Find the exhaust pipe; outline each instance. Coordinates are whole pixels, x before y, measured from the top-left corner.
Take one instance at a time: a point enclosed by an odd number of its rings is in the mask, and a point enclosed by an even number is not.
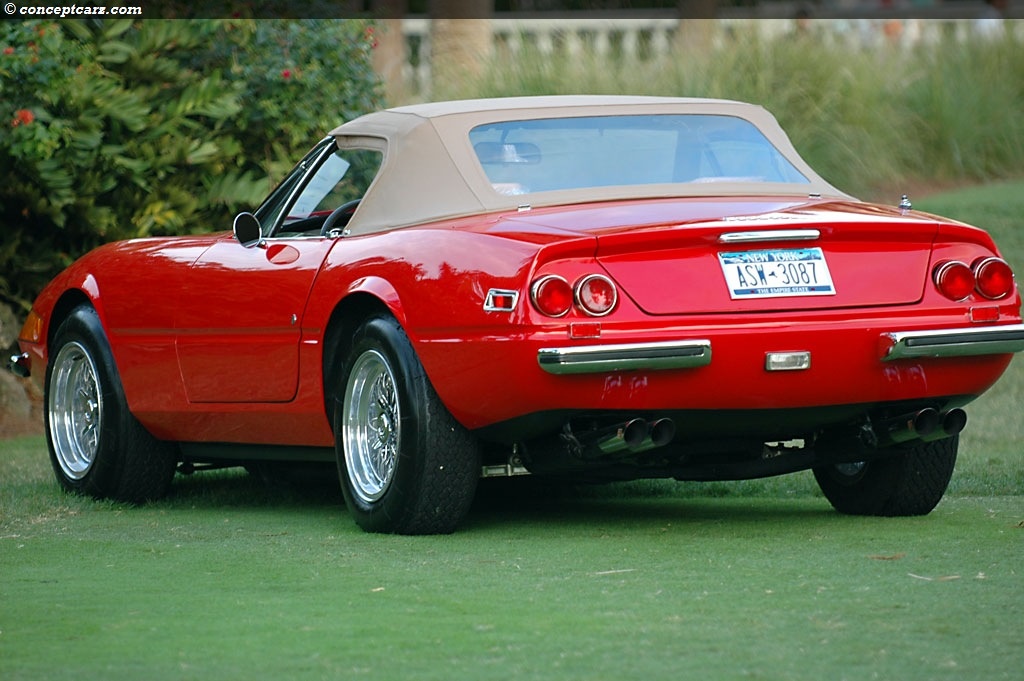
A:
[[[642,419],[636,418],[616,427],[612,433],[598,439],[596,445],[603,456],[613,454],[627,450],[636,451],[649,436],[648,424]]]
[[[670,418],[663,418],[649,423],[640,418],[635,418],[617,426],[592,441],[591,451],[595,451],[601,458],[622,453],[639,453],[666,445],[674,439],[676,432],[676,426]]]
[[[951,437],[958,434],[965,428],[967,421],[967,414],[962,408],[954,408],[942,414],[940,426],[933,432],[922,437],[923,441],[929,442]]]
[[[943,420],[938,411],[932,408],[925,408],[915,412],[880,422],[874,429],[877,436],[877,446],[884,447],[930,436],[942,427]]]
[[[581,471],[596,464],[607,465],[626,460],[635,453],[666,444],[675,436],[675,427],[671,420],[662,419],[649,424],[644,418],[637,417],[613,425],[588,429],[578,433],[574,432],[570,421],[563,422],[562,431],[556,436],[540,438],[523,445],[523,462],[531,473],[552,474]]]
[[[668,418],[661,418],[649,424],[647,435],[639,445],[632,450],[635,452],[641,452],[660,447],[668,444],[674,439],[676,432],[676,426],[672,420]]]

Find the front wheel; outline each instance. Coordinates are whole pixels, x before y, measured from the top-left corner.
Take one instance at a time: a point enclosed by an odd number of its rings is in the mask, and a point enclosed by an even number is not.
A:
[[[357,524],[366,531],[407,534],[451,533],[468,511],[474,495],[480,469],[478,445],[472,435],[451,416],[434,391],[404,331],[393,317],[377,316],[360,325],[339,375],[346,377],[343,395],[335,404],[334,423],[339,474],[346,503]]]
[[[946,490],[954,469],[958,448],[958,435],[930,442],[917,442],[901,446],[897,452],[888,457],[864,462],[829,465],[815,468],[813,472],[822,492],[838,512],[854,515],[892,516],[909,516],[926,515],[938,504]]]
[[[154,439],[129,411],[107,338],[95,310],[86,305],[73,310],[56,331],[46,374],[44,400],[46,432],[51,462],[58,481],[67,490],[92,496],[130,502],[140,502],[161,497],[168,491],[177,461],[173,445]]]

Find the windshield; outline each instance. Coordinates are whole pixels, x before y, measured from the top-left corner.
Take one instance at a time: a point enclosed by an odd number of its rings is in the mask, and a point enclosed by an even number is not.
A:
[[[734,182],[810,183],[766,138],[753,124],[743,119],[725,115],[624,115],[508,121],[477,126],[470,131],[470,139],[477,157],[495,190],[503,194],[525,194],[549,191],[595,187],[654,184]]]

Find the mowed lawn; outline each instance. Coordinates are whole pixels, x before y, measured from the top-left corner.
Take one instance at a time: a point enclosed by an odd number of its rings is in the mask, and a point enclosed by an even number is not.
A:
[[[1024,608],[1024,366],[1017,361],[999,385],[968,409],[970,417],[951,491],[933,513],[920,519],[847,518],[833,512],[806,473],[767,481],[707,485],[646,483],[556,491],[523,479],[484,485],[466,525],[451,537],[397,537],[362,534],[347,516],[330,468],[312,473],[304,485],[268,486],[238,470],[178,477],[171,499],[137,508],[63,495],[53,481],[42,437],[0,441],[0,679],[690,679],[921,679],[1018,680],[1024,672],[1020,626]],[[1018,181],[918,200],[915,206],[989,227],[1018,271],[1024,267],[1024,184]]]

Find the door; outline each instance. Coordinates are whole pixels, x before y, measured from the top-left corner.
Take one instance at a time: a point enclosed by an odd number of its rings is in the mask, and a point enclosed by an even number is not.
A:
[[[205,252],[192,266],[177,313],[177,353],[187,396],[190,402],[286,402],[293,398],[297,390],[300,323],[308,294],[320,265],[333,244],[329,238],[276,240],[261,247],[246,249],[233,239],[220,241]]]
[[[189,402],[243,403],[286,402],[294,398],[298,389],[299,355],[303,314],[312,285],[328,252],[334,247],[337,237],[320,234],[329,216],[342,206],[347,206],[330,220],[335,227],[342,227],[380,166],[380,151],[339,149],[333,140],[325,140],[292,172],[256,213],[267,237],[250,249],[227,237],[210,246],[193,264],[187,274],[176,316],[176,348],[180,370]]]

